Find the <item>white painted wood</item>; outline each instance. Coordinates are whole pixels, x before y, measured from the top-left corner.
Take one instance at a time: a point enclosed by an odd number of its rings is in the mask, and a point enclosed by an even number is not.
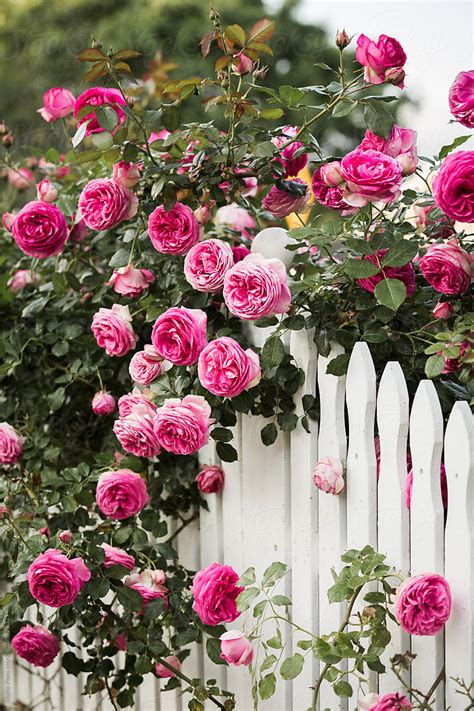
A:
[[[455,709],[461,700],[452,677],[459,677],[469,683],[474,677],[474,502],[474,439],[472,414],[467,402],[458,402],[454,406],[447,425],[445,441],[445,459],[448,487],[448,514],[445,535],[445,575],[450,585],[453,600],[452,613],[446,625],[446,706]]]
[[[411,575],[433,572],[443,575],[444,570],[444,518],[440,482],[440,470],[443,441],[443,424],[441,408],[435,388],[431,381],[425,380],[419,384],[413,403],[410,420],[410,448],[413,466],[413,484],[411,502]],[[427,691],[442,669],[444,661],[443,646],[443,633],[433,637],[412,636],[412,652],[417,655],[412,666],[412,684],[414,688]],[[444,692],[443,685],[439,685],[434,710],[444,711]]]
[[[377,403],[377,419],[380,442],[380,474],[378,484],[378,550],[387,555],[387,564],[391,565],[405,577],[409,576],[410,560],[409,513],[405,503],[405,492],[407,469],[407,442],[409,419],[409,397],[404,375],[399,363],[390,361],[385,368],[380,382]],[[389,620],[389,628],[392,638],[382,658],[387,670],[391,669],[389,661],[395,654],[410,651],[410,638],[399,625]],[[401,685],[391,671],[379,677],[379,692],[384,694],[399,690]],[[404,678],[408,683],[410,678],[408,673]]]

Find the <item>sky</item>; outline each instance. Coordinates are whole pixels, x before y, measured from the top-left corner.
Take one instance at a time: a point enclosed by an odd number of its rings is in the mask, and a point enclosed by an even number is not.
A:
[[[438,152],[441,146],[450,143],[456,136],[465,135],[470,131],[457,124],[448,124],[451,118],[447,100],[449,88],[458,72],[474,68],[474,1],[441,0],[343,0],[303,0],[296,16],[299,20],[323,26],[331,36],[339,29],[345,28],[349,35],[363,33],[376,40],[381,33],[398,38],[407,55],[405,91],[416,104],[405,108],[400,117],[403,126],[413,128],[418,131],[418,148],[420,155],[431,155]],[[281,4],[281,0],[266,0],[268,8],[278,8]],[[474,138],[465,147],[474,148]]]

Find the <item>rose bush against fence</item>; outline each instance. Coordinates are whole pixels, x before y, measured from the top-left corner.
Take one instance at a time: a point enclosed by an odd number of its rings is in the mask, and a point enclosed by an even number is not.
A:
[[[234,665],[252,678],[256,707],[288,679],[295,679],[313,653],[321,662],[321,673],[308,693],[308,708],[317,709],[321,685],[330,684],[339,697],[355,696],[360,709],[430,708],[438,686],[376,694],[370,672],[385,672],[380,657],[391,637],[386,623],[393,618],[411,635],[441,635],[453,604],[449,583],[435,570],[403,580],[374,549],[350,550],[333,564],[336,571],[328,599],[346,612],[340,629],[320,637],[293,624],[290,600],[273,589],[288,572],[285,563],[274,562],[257,582],[254,570],[237,571],[221,560],[196,572],[183,567],[172,544],[206,504],[201,494],[213,495],[226,486],[226,463],[237,459],[232,430],[239,413],[263,416],[262,442],[271,447],[279,431],[310,430],[319,413],[317,400],[308,393],[297,415],[293,397],[306,378],[285,346],[290,330],[312,329],[319,353],[327,357],[335,341],[347,351],[329,362],[328,374],[344,375],[354,343],[367,341],[379,373],[390,358],[401,362],[412,393],[423,376],[433,379],[446,413],[454,401],[472,397],[473,337],[469,295],[472,271],[469,238],[474,217],[474,151],[462,148],[470,135],[462,135],[432,158],[418,157],[415,130],[396,124],[390,108],[409,87],[403,44],[389,36],[352,38],[339,31],[325,85],[270,89],[264,84],[274,24],[264,19],[248,30],[236,25],[223,27],[216,11],[211,12],[210,30],[201,40],[202,55],[215,54],[215,76],[169,80],[161,106],[148,94],[146,81],[133,77],[134,50],[107,50],[97,40],[77,56],[87,67],[85,90],[76,97],[64,86],[47,90],[37,120],[51,123],[53,147],[46,152],[18,150],[14,128],[1,124],[4,197],[0,294],[2,308],[0,425],[2,572],[8,584],[0,603],[15,654],[31,666],[47,667],[59,656],[68,674],[84,673],[86,694],[107,693],[111,708],[129,708],[145,674],[163,678],[162,689],[182,688],[190,710],[239,708],[232,690],[188,675],[185,663],[194,645],[203,643],[214,664]],[[454,119],[468,129],[474,126],[474,72],[462,71],[444,91]],[[345,155],[332,155],[318,137],[318,121],[330,117],[336,131],[339,119],[351,115],[362,133]],[[306,475],[323,496],[337,496],[349,486],[343,461],[323,456]],[[202,101],[210,117],[207,123],[180,124],[182,105]],[[214,439],[221,466],[199,466],[199,449]],[[459,680],[460,697],[468,708],[474,698],[469,679]],[[251,328],[269,327],[263,348],[252,345]],[[401,679],[410,659],[402,648],[392,664]],[[287,656],[281,630],[291,630],[299,651]],[[69,635],[73,625],[80,630],[82,651]],[[350,671],[338,662],[351,658]]]

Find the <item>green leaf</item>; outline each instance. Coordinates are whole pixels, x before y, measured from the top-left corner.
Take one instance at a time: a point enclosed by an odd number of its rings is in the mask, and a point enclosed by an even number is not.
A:
[[[365,259],[350,259],[345,262],[344,268],[347,274],[356,278],[367,278],[376,275],[381,269],[370,261]]]
[[[335,693],[340,697],[351,697],[353,693],[352,685],[343,680],[341,680],[334,684],[333,688]]]
[[[281,101],[289,107],[292,107],[298,104],[304,97],[305,93],[299,89],[288,85],[284,85],[279,88],[279,94]]]
[[[265,141],[257,144],[256,151],[256,156],[262,158],[268,158],[272,157],[275,150],[275,147],[273,143],[269,141]]]
[[[280,579],[286,574],[288,568],[286,564],[279,562],[274,562],[264,571],[262,579],[262,587],[271,587]]]
[[[280,108],[269,108],[265,109],[260,112],[260,118],[267,120],[275,120],[280,118],[284,115],[284,111]]]
[[[181,120],[180,111],[176,106],[168,106],[163,112],[163,125],[168,131],[172,132],[179,128]]]
[[[135,669],[137,673],[143,675],[149,673],[153,669],[153,665],[151,660],[145,655],[141,655],[136,661],[135,665]]]
[[[113,255],[109,261],[109,266],[115,268],[127,266],[130,257],[129,250],[121,248]]]
[[[291,606],[292,604],[291,600],[287,597],[283,595],[275,595],[272,599],[272,603],[277,606]]]
[[[440,375],[443,371],[445,366],[445,360],[442,354],[435,354],[428,358],[425,364],[425,373],[427,377],[431,379],[436,377]]]
[[[401,240],[388,248],[388,252],[382,260],[382,267],[388,266],[397,267],[405,265],[415,257],[418,251],[418,245],[416,242],[407,240]]]
[[[268,669],[274,665],[277,660],[277,658],[275,655],[271,654],[272,655],[267,656],[260,666],[260,672],[262,672]]]
[[[304,658],[300,653],[295,653],[294,655],[284,660],[280,668],[280,673],[283,679],[290,680],[295,678],[301,673],[304,663]]]
[[[235,448],[230,444],[220,441],[217,443],[216,450],[217,454],[220,458],[222,460],[226,462],[233,462],[238,460],[238,454]]]
[[[400,279],[385,278],[376,285],[374,294],[378,302],[394,311],[397,311],[401,304],[405,301],[407,294],[407,290],[405,285]]]
[[[261,431],[261,440],[264,445],[268,446],[274,443],[278,435],[278,431],[276,426],[273,422],[266,425]]]
[[[394,123],[394,118],[382,102],[364,102],[364,120],[367,128],[377,135],[382,137],[388,139],[392,127]]]
[[[85,121],[79,125],[74,135],[71,140],[72,140],[72,145],[75,149],[83,140],[86,134],[87,129],[89,121]]]
[[[350,353],[344,353],[337,356],[330,361],[329,362],[326,369],[326,373],[336,376],[341,376],[346,374],[350,358]]]
[[[333,110],[332,115],[335,118],[347,116],[349,114],[354,110],[358,103],[347,98],[343,98],[340,102],[337,103]]]
[[[104,105],[99,107],[95,113],[96,118],[100,126],[107,131],[112,132],[117,126],[119,121],[117,112],[112,106]]]
[[[64,387],[59,387],[52,393],[48,395],[48,401],[51,411],[53,412],[57,410],[61,407],[64,402],[65,398],[65,394],[66,392]]]
[[[142,609],[143,605],[143,601],[141,595],[135,590],[125,586],[123,586],[117,589],[117,597],[119,601],[127,611],[138,611]]]
[[[206,642],[206,651],[208,656],[214,664],[224,665],[227,663],[220,656],[221,652],[221,648],[220,639],[213,637],[209,637]]]
[[[439,156],[440,160],[444,159],[448,154],[457,148],[462,145],[471,138],[471,135],[463,135],[465,136],[460,136],[454,139],[453,143],[443,146],[440,151]]]
[[[250,587],[241,592],[237,598],[237,609],[241,612],[248,610],[258,595],[259,595],[260,591],[257,587]]]
[[[232,42],[242,46],[245,44],[246,36],[244,29],[238,24],[234,24],[229,26],[225,30],[225,36]]]
[[[83,663],[82,659],[78,658],[73,652],[68,651],[63,654],[61,658],[61,664],[67,673],[77,676],[81,672],[83,668]]]
[[[113,136],[110,132],[104,131],[93,135],[91,140],[95,147],[101,151],[106,151],[112,147],[114,142]]]
[[[283,343],[278,335],[276,336],[272,336],[265,342],[260,355],[261,363],[264,368],[271,368],[276,367],[281,363],[285,356],[285,351]]]
[[[256,582],[255,571],[255,567],[248,567],[240,577],[237,583],[238,586],[243,586],[252,585]]]
[[[263,700],[270,698],[275,693],[276,683],[276,678],[274,672],[268,675],[261,678],[258,685],[258,689],[260,697]]]
[[[215,427],[211,432],[211,436],[215,441],[228,442],[232,440],[233,436],[232,431],[226,428],[222,427]]]

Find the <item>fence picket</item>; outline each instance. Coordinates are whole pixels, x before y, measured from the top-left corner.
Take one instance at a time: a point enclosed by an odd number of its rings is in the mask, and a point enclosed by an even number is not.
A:
[[[411,501],[411,575],[433,572],[444,574],[444,520],[440,482],[441,455],[443,443],[443,422],[440,404],[432,381],[424,380],[418,385],[412,408],[410,420],[410,447],[413,471],[413,483]],[[412,636],[412,652],[417,655],[412,666],[412,684],[414,688],[427,692],[443,667],[443,635],[439,634],[435,637]],[[436,696],[435,711],[444,711],[444,698],[443,685],[439,685]]]
[[[474,677],[474,602],[473,598],[474,582],[474,443],[472,414],[467,402],[458,402],[454,406],[447,425],[445,441],[445,459],[448,487],[448,513],[445,536],[445,575],[451,587],[453,602],[451,615],[446,626],[446,706],[454,710],[460,702],[459,689],[451,678],[456,677],[463,679],[468,684]]]

